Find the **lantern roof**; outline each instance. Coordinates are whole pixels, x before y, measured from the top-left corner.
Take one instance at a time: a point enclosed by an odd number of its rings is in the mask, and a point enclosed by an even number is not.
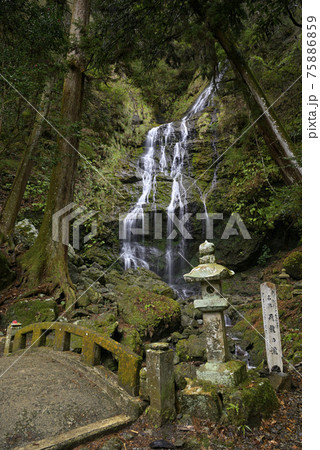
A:
[[[200,264],[192,269],[189,273],[184,275],[184,280],[191,282],[215,280],[220,280],[224,279],[229,278],[234,275],[234,271],[230,270],[224,266],[215,262],[214,252],[215,250],[214,244],[206,241],[199,246],[200,260]]]

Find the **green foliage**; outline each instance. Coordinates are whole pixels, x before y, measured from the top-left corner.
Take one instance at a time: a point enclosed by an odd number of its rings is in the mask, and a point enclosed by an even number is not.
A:
[[[239,404],[231,403],[232,402],[228,403],[226,407],[227,411],[234,410],[237,415],[238,415],[239,411]]]
[[[266,266],[269,260],[272,255],[270,248],[266,245],[263,245],[262,250],[259,257],[257,261],[257,264],[263,267],[264,266]]]
[[[175,43],[173,45],[175,54],[172,57],[168,56],[166,60],[162,59],[158,62],[156,66],[146,71],[141,60],[137,59],[131,62],[128,68],[128,73],[136,85],[140,88],[145,101],[152,106],[156,114],[164,115],[167,120],[172,120],[173,106],[174,102],[182,96],[186,92],[194,74],[196,67],[194,60],[189,58],[192,50],[186,43]],[[190,107],[190,98],[188,105]]]
[[[32,178],[28,183],[24,194],[24,198],[31,201],[31,205],[35,210],[44,211],[45,206],[46,202],[47,194],[49,187],[49,179],[38,179]]]
[[[243,435],[244,438],[247,431],[252,432],[252,430],[248,425],[244,424],[238,426],[238,431],[241,431]]]
[[[12,136],[16,136],[19,132],[19,138],[23,140],[26,130],[28,133],[35,113],[30,114],[28,106],[14,89],[15,88],[33,104],[37,104],[42,92],[41,88],[49,74],[53,71],[57,73],[59,69],[58,56],[66,50],[67,42],[63,22],[64,6],[50,0],[46,4],[33,0],[27,2],[23,0],[1,2],[0,15],[1,41],[0,45],[1,63],[1,73],[14,87],[10,86],[7,81],[1,78],[0,89],[0,114],[6,118],[2,125],[2,132],[5,144],[11,144]]]

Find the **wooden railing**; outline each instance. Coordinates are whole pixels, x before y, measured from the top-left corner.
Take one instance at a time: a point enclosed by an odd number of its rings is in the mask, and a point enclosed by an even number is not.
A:
[[[101,364],[101,349],[104,349],[112,354],[112,355],[118,362],[118,380],[120,385],[131,395],[138,395],[139,391],[139,374],[142,358],[114,340],[92,330],[76,325],[70,323],[48,322],[43,322],[29,325],[16,331],[12,346],[12,353],[27,347],[27,335],[32,332],[32,338],[30,347],[38,347],[46,345],[46,338],[49,333],[54,332],[53,349],[60,351],[66,351],[70,350],[70,336],[74,335],[82,337],[82,356],[85,363],[92,366]]]

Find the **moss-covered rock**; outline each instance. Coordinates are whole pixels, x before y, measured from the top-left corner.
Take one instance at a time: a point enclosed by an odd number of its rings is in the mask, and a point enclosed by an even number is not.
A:
[[[283,267],[289,275],[293,278],[299,281],[302,277],[302,252],[300,251],[292,251],[283,262]]]
[[[184,307],[183,308],[181,312],[181,325],[185,328],[192,325],[193,321],[196,319],[202,318],[202,314],[198,309],[194,308],[193,303],[189,303]]]
[[[215,387],[209,383],[204,383],[187,379],[187,385],[183,390],[178,392],[178,409],[181,414],[187,414],[191,416],[216,422],[220,419],[222,411],[222,405],[217,391]]]
[[[112,338],[115,334],[119,323],[116,319],[116,317],[112,314],[105,313],[94,319],[90,319],[86,318],[79,321],[78,324],[98,332],[102,334]]]
[[[11,270],[8,262],[4,255],[0,252],[0,291],[2,290],[10,284],[13,280],[15,276],[14,272],[12,271]]]
[[[118,299],[117,299],[119,314],[124,322],[134,327],[139,333],[141,337],[153,337],[158,338],[168,334],[180,325],[180,308],[178,303],[174,300],[168,297],[158,295],[140,287],[122,284],[115,287],[118,292]]]
[[[277,291],[278,299],[281,300],[288,300],[292,298],[293,293],[293,289],[291,285],[284,284],[282,285],[277,286]]]
[[[77,301],[77,306],[83,308],[84,308],[91,304],[97,304],[101,302],[102,301],[102,297],[101,293],[97,292],[93,287],[91,287],[85,291],[81,292],[80,290],[79,295]]]
[[[185,362],[195,360],[202,361],[206,361],[206,343],[204,334],[200,336],[192,335],[187,339],[179,340],[176,347],[176,351],[178,356],[180,360]]]
[[[166,283],[159,276],[153,272],[147,269],[143,268],[139,268],[134,270],[132,269],[127,270],[123,275],[121,279],[129,285],[139,286],[156,294],[174,299],[176,299],[177,295],[173,289]],[[109,276],[108,279],[111,281]]]
[[[38,299],[34,300],[22,300],[14,304],[8,308],[5,318],[6,324],[10,323],[14,320],[16,320],[22,324],[22,326],[26,326],[33,323],[40,322],[49,322],[54,321],[57,317],[58,312],[56,302],[52,299]]]
[[[279,403],[274,390],[271,385],[269,379],[253,376],[243,383],[235,390],[226,392],[224,395],[225,415],[224,420],[238,426],[244,425],[255,426],[259,424],[262,418],[269,417],[273,411],[279,407]]]
[[[171,334],[171,341],[174,345],[175,344],[180,340],[184,338],[184,336],[180,333],[176,331]]]
[[[262,418],[269,417],[273,411],[279,407],[279,403],[275,392],[270,383],[269,379],[261,378],[254,372],[250,370],[248,379],[238,386],[221,388],[208,381],[193,380],[187,379],[187,385],[183,390],[178,392],[178,405],[179,411],[183,414],[188,414],[192,417],[217,421],[227,424],[233,424],[239,426],[255,426],[259,424]]]
[[[89,267],[84,270],[81,271],[81,276],[88,278],[93,282],[100,281],[98,282],[104,284],[105,280],[103,267],[96,263],[94,263]]]
[[[104,296],[117,303],[118,310],[121,321],[130,326],[122,328],[133,328],[139,333],[141,337],[160,337],[168,334],[180,326],[180,309],[179,304],[172,298],[176,298],[176,293],[156,274],[146,269],[139,268],[135,270],[131,269],[123,273],[113,270],[105,274],[105,285],[108,292]],[[130,332],[131,338],[127,337],[133,346],[140,345],[140,343],[133,343],[135,332]]]
[[[90,246],[86,246],[81,254],[81,255],[85,262],[90,264],[94,262],[105,268],[110,266],[118,257],[119,248],[117,246],[115,249],[111,248],[108,249],[101,245],[97,244]],[[114,267],[117,267],[116,262]]]

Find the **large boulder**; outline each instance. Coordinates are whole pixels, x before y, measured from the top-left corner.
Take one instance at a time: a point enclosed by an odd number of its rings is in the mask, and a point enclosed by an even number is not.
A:
[[[159,295],[137,286],[128,285],[116,286],[118,293],[118,309],[121,319],[126,323],[134,327],[139,333],[141,337],[150,337],[159,338],[168,334],[180,326],[180,308],[178,302],[170,298],[163,295]]]
[[[123,276],[124,282],[130,285],[138,286],[159,295],[162,295],[173,299],[177,299],[177,293],[155,273],[150,270],[143,268],[139,268],[137,269],[130,269],[125,272]]]
[[[265,378],[258,378],[255,374],[251,374],[248,380],[244,382],[236,388],[225,393],[224,400],[225,408],[226,406],[224,420],[225,422],[237,425],[238,427],[246,425],[253,426],[260,425],[261,419],[269,417],[279,406],[279,402],[269,379]]]
[[[176,293],[154,273],[146,269],[139,268],[135,270],[131,269],[124,273],[114,270],[105,273],[104,281],[105,285],[103,295],[105,302],[115,304],[117,308],[118,319],[121,324],[121,328],[124,332],[122,338],[124,344],[132,348],[140,348],[141,342],[137,338],[136,331],[141,338],[151,337],[158,338],[168,335],[180,326],[180,307],[177,301],[174,300]],[[129,329],[136,330],[131,332]]]

